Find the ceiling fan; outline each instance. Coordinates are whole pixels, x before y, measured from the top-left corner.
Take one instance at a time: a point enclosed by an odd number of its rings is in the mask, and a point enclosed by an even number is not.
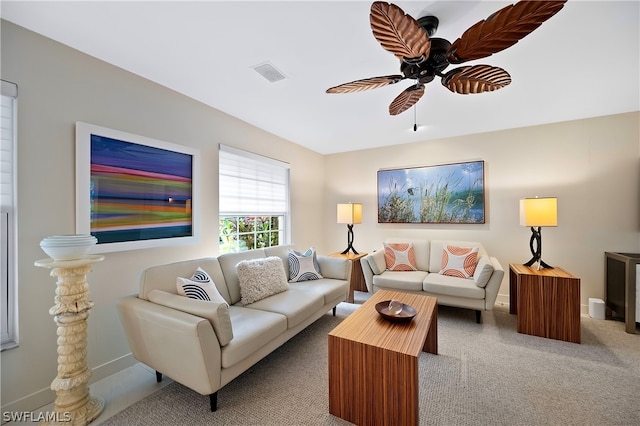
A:
[[[440,77],[442,85],[454,93],[465,94],[479,93],[497,90],[511,83],[511,78],[508,72],[501,68],[488,65],[462,66],[443,73],[450,64],[459,64],[486,57],[512,46],[562,9],[566,0],[554,1],[522,1],[502,8],[484,20],[479,21],[468,29],[453,44],[442,38],[434,38],[439,22],[436,16],[426,16],[415,20],[394,4],[377,1],[371,5],[370,22],[373,34],[383,48],[392,53],[400,60],[400,74],[375,77],[358,80],[329,88],[326,93],[352,93],[391,85],[406,79],[416,80],[415,84],[406,89],[391,102],[389,109],[390,115],[398,115],[415,105],[423,96],[426,84],[434,80],[436,76]]]

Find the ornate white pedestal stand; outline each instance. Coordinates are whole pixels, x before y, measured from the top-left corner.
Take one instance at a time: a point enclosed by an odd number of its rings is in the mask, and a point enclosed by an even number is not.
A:
[[[45,259],[34,262],[37,267],[53,268],[50,275],[57,277],[55,304],[49,311],[57,325],[58,363],[57,376],[51,384],[51,389],[56,391],[55,408],[55,419],[44,424],[86,425],[98,417],[104,408],[104,400],[90,396],[88,384],[91,372],[87,367],[86,359],[87,349],[87,319],[93,304],[88,298],[88,283],[85,276],[92,270],[90,264],[104,260],[104,255],[88,255],[80,259],[67,261],[57,261],[53,259]]]

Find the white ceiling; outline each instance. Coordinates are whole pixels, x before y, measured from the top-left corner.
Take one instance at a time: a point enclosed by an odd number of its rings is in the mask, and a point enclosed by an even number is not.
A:
[[[393,118],[388,113],[388,106],[398,93],[411,85],[410,81],[356,94],[325,94],[328,87],[358,79],[399,73],[399,62],[374,39],[369,24],[370,1],[69,1],[1,1],[1,16],[5,19],[184,94],[283,138],[325,154],[584,118],[640,110],[640,1],[569,1],[561,11],[520,42],[505,51],[469,64],[483,63],[504,68],[512,75],[512,84],[496,92],[464,96],[448,92],[437,79],[430,83],[415,110],[419,130],[413,132],[414,108]],[[437,36],[453,41],[466,29],[512,1],[426,1],[396,1],[406,13],[416,18],[432,13],[441,20]],[[271,84],[251,68],[268,60],[287,77]]]

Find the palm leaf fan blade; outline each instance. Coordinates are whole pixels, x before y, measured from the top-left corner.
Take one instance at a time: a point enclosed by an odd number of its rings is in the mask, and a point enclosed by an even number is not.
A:
[[[450,63],[457,64],[486,57],[510,47],[529,34],[562,9],[566,0],[558,1],[522,1],[499,10],[488,18],[475,24],[464,32],[461,37],[454,42],[448,50],[447,56]]]
[[[332,87],[326,90],[326,93],[354,93],[386,86],[391,84],[395,84],[405,78],[401,75],[389,75],[358,80]]]
[[[511,76],[502,68],[485,65],[471,66],[459,67],[447,73],[441,80],[443,85],[453,92],[461,94],[471,94],[494,91],[504,87],[511,83]]]
[[[370,18],[370,23],[374,37],[376,38],[383,48],[392,53],[400,60],[410,60],[419,61],[428,57],[431,43],[427,35],[420,27],[417,21],[406,13],[396,5],[384,2],[374,2],[371,7]]]
[[[407,110],[417,103],[420,100],[424,93],[425,87],[424,85],[415,85],[410,87],[398,95],[392,102],[389,107],[389,113],[392,115],[397,115]]]

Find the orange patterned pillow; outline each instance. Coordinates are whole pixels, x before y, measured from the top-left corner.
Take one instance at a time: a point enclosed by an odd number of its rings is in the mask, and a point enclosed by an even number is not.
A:
[[[471,278],[475,271],[478,258],[478,247],[459,247],[448,245],[446,245],[443,249],[440,274],[450,276],[465,278]]]
[[[413,243],[384,243],[385,261],[387,269],[393,271],[415,271],[417,270],[415,254]]]

